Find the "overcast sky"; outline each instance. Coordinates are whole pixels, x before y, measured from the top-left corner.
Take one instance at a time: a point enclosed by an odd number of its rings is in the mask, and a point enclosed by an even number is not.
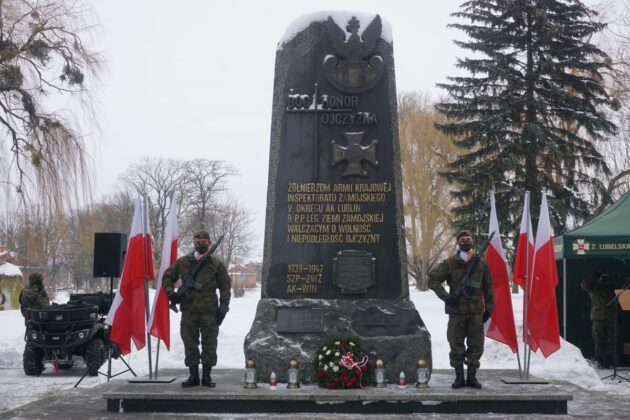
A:
[[[452,42],[453,38],[463,39],[463,34],[445,27],[452,20],[448,15],[458,9],[459,0],[354,1],[244,0],[217,1],[95,0],[94,4],[103,32],[100,41],[108,68],[97,96],[100,110],[102,132],[96,152],[97,197],[112,192],[118,175],[143,156],[150,156],[189,159],[198,157],[223,160],[238,168],[240,175],[229,182],[232,192],[255,216],[256,249],[252,258],[260,258],[262,251],[266,197],[274,63],[277,45],[291,21],[307,12],[345,10],[378,13],[392,25],[398,91],[417,90],[440,94],[434,85],[454,73],[455,59],[463,53]]]

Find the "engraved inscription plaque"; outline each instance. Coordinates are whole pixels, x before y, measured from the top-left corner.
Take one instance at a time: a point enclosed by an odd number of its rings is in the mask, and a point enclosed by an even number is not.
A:
[[[277,312],[276,327],[277,333],[323,333],[324,331],[323,318],[322,309],[296,308],[279,308]]]
[[[344,250],[337,253],[337,257],[333,259],[333,284],[340,288],[342,293],[347,294],[366,294],[368,289],[376,284],[376,259],[368,252],[360,250]]]

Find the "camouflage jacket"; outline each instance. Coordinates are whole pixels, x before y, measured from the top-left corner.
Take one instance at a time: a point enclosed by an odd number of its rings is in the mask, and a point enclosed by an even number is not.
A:
[[[27,285],[20,294],[19,303],[20,301],[20,309],[23,316],[26,317],[26,313],[27,309],[40,309],[46,306],[50,305],[49,299],[46,291],[43,286],[39,285]]]
[[[608,282],[603,282],[594,276],[583,280],[580,286],[589,294],[591,301],[591,312],[590,314],[591,320],[596,320],[601,321],[608,320],[612,321],[616,319],[616,306],[615,302],[608,306],[607,305],[615,296],[615,286]]]
[[[460,314],[481,313],[485,310],[492,312],[494,308],[494,300],[492,276],[485,259],[481,258],[473,275],[471,284],[476,284],[480,286],[473,288],[472,295],[468,298],[460,296],[456,313]],[[454,255],[445,259],[433,270],[429,273],[428,287],[435,292],[440,299],[445,300],[450,296],[442,284],[445,280],[451,290],[455,290],[458,286],[465,273],[468,268],[469,263],[465,262],[458,255]]]
[[[180,308],[183,312],[208,313],[214,314],[218,311],[223,313],[227,313],[229,309],[229,303],[231,296],[231,281],[229,277],[225,266],[218,258],[211,256],[209,261],[205,263],[195,278],[195,281],[202,286],[201,290],[190,288],[188,296],[182,296]],[[183,280],[187,277],[188,273],[192,272],[197,264],[196,257],[192,253],[178,259],[172,266],[168,268],[164,274],[162,282],[167,295],[175,291],[174,285],[180,278]],[[217,300],[216,289],[220,291],[220,301]]]

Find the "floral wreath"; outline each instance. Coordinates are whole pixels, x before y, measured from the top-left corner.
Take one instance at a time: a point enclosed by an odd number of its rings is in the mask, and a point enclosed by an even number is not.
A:
[[[331,389],[336,389],[361,388],[370,384],[370,371],[369,358],[361,347],[359,338],[348,337],[350,338],[336,338],[327,343],[317,352],[313,364],[319,386]]]

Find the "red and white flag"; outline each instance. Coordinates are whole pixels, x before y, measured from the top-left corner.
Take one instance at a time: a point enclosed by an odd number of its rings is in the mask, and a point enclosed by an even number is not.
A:
[[[486,336],[509,346],[513,352],[517,352],[518,348],[508,273],[504,252],[501,239],[496,211],[494,192],[490,190],[490,199],[491,209],[489,227],[489,235],[494,234],[486,253],[486,261],[492,274],[495,307],[488,322],[489,326],[487,327]]]
[[[143,228],[146,217],[140,197],[136,202],[124,265],[119,287],[105,322],[111,326],[110,338],[112,342],[116,342],[122,355],[130,353],[132,340],[137,350],[142,349],[146,343],[146,309],[144,283],[146,278],[153,279],[153,263],[150,232],[145,233]]]
[[[177,206],[177,199],[175,193],[171,201],[169,213],[164,233],[161,262],[157,278],[156,291],[150,318],[148,324],[148,329],[151,335],[163,341],[167,349],[170,349],[170,325],[169,302],[167,295],[162,286],[162,278],[166,269],[172,265],[177,259],[178,239]]]
[[[535,352],[539,347],[546,358],[560,348],[559,326],[556,299],[556,288],[558,281],[553,242],[553,232],[550,221],[546,195],[543,194],[539,219],[536,236],[532,274],[532,283],[528,311],[528,327],[532,340],[531,347]]]
[[[517,243],[513,272],[513,281],[525,289],[526,275],[531,279],[531,273],[534,254],[534,240],[531,225],[530,205],[529,192],[526,192],[525,197],[521,223],[520,231]]]

